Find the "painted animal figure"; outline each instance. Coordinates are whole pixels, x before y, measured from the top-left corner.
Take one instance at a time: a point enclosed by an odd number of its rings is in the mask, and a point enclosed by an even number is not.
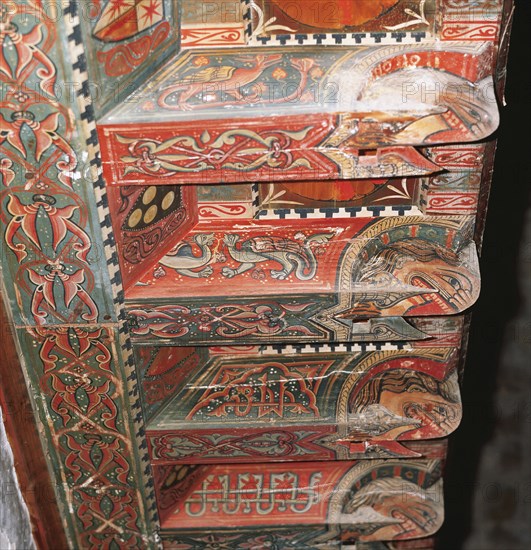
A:
[[[188,243],[182,243],[170,253],[165,256],[158,262],[163,265],[175,269],[179,274],[190,277],[199,278],[209,277],[213,273],[213,269],[209,264],[214,263],[217,259],[210,247],[214,241],[214,234],[199,234],[194,236],[194,240],[201,250],[201,254],[198,256],[194,255],[191,245]],[[197,271],[192,271],[200,268],[204,268]]]
[[[283,58],[281,54],[273,55],[256,55],[253,59],[251,67],[236,67],[232,65],[227,65],[208,67],[195,72],[163,90],[158,99],[159,106],[169,109],[186,109],[187,101],[198,94],[204,94],[207,89],[212,93],[223,92],[238,101],[249,99],[242,94],[242,89],[256,80],[266,68],[275,64]],[[180,92],[179,102],[175,103],[167,101],[168,97],[179,90]]]
[[[241,264],[235,269],[226,266],[222,270],[223,276],[230,278],[252,269],[259,263],[269,261],[275,261],[283,267],[279,270],[270,270],[271,276],[276,279],[285,280],[293,271],[299,280],[311,280],[315,276],[317,269],[317,261],[311,244],[322,244],[327,242],[334,236],[330,234],[319,234],[308,237],[302,242],[276,237],[263,236],[250,238],[244,241],[237,247],[240,236],[236,234],[227,234],[224,238],[224,242],[232,259]]]

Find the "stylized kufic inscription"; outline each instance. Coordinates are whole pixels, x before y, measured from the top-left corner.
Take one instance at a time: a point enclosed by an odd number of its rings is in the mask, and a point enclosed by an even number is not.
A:
[[[319,502],[319,482],[322,476],[318,471],[310,475],[308,480],[303,480],[299,474],[292,472],[261,474],[250,473],[211,475],[204,480],[200,489],[193,492],[191,496],[186,499],[184,506],[186,514],[191,517],[198,517],[211,513],[218,512],[225,515],[246,514],[255,514],[262,516],[280,512],[288,512],[296,514],[304,514]]]
[[[322,365],[311,362],[304,364],[286,366],[280,363],[268,363],[264,365],[242,367],[237,365],[228,365],[222,368],[189,414],[188,419],[209,419],[235,417],[260,419],[266,417],[288,419],[296,418],[301,420],[320,417],[316,395],[321,379],[317,375],[322,369]]]

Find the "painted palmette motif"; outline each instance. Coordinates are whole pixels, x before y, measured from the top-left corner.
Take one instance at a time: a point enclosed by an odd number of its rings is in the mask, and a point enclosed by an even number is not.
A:
[[[279,549],[428,550],[442,521],[442,475],[448,437],[462,417],[458,381],[468,323],[466,314],[480,293],[478,257],[495,146],[491,136],[496,128],[511,1],[503,0],[240,1],[104,0],[86,4],[19,0],[0,6],[0,219],[2,223],[2,288],[14,322],[21,358],[67,538],[72,548]]]

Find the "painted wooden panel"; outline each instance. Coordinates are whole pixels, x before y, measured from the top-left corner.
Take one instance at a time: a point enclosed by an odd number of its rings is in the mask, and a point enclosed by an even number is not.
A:
[[[224,243],[222,261],[206,266],[198,265],[197,271],[180,270],[178,257],[167,256],[162,260],[163,266],[129,292],[128,314],[131,333],[136,341],[171,340],[182,345],[195,344],[278,342],[295,338],[300,341],[355,341],[358,333],[371,332],[369,327],[357,323],[379,318],[455,314],[463,311],[473,304],[479,292],[479,274],[475,248],[467,235],[470,228],[465,218],[437,218],[389,217],[372,221],[361,218],[348,221],[346,225],[323,225],[324,221],[312,220],[312,232],[303,229],[304,220],[291,227],[284,223],[282,239],[252,230],[225,234],[224,238],[214,233],[196,236],[206,240],[202,245],[208,250],[220,243]],[[390,323],[400,332],[405,322]],[[181,297],[174,299],[174,288],[179,288]],[[365,225],[361,231],[356,231],[355,223]],[[207,257],[216,258],[213,251]],[[200,259],[197,252],[191,258]]]
[[[244,1],[232,28],[218,12],[223,3],[212,0],[211,30],[197,22],[197,7],[185,1],[183,33],[185,50],[180,52],[178,4],[167,0],[102,1],[87,5],[21,0],[0,9],[0,76],[2,80],[0,150],[3,284],[16,327],[17,344],[71,548],[160,548],[159,527],[166,548],[205,548],[219,543],[233,548],[339,546],[368,548],[413,547],[401,539],[430,536],[442,520],[440,480],[445,444],[412,440],[449,434],[459,417],[459,397],[455,387],[457,351],[464,336],[461,316],[479,295],[479,275],[475,241],[483,228],[473,218],[484,211],[494,146],[480,144],[498,123],[493,77],[502,20],[501,0],[415,0],[407,13],[405,0],[379,0],[350,13],[340,1],[330,3],[341,17],[332,24],[319,12],[314,33],[307,15],[290,13],[283,2]],[[155,439],[184,434],[191,419],[195,436],[206,436],[196,424],[227,435],[262,434],[259,422],[283,414],[279,427],[292,434],[296,425],[339,435],[347,444],[331,449],[322,443],[310,460],[244,464],[209,458],[178,459],[161,455],[181,451],[173,442],[165,451]],[[383,374],[364,381],[360,371],[371,361],[414,382],[414,403],[404,412],[403,395],[376,388],[377,402],[353,401],[350,426],[331,403],[341,401],[342,375],[325,376],[339,365],[361,390],[385,381]],[[296,392],[300,414],[289,396],[275,405],[260,403],[236,426],[232,392],[254,387],[267,373],[279,392]],[[389,517],[390,506],[397,506],[395,486],[406,483],[425,516],[401,501],[398,519]],[[412,424],[397,424],[392,438],[381,419],[382,408]],[[402,456],[384,461],[367,458],[357,444],[384,455]],[[279,8],[277,27],[296,25],[295,31],[277,28],[266,10]],[[158,376],[174,385],[174,393],[159,385]],[[151,354],[160,359],[155,374]],[[158,389],[164,397],[147,401]],[[436,399],[428,408],[424,393]]]
[[[391,31],[405,30],[412,31],[419,30],[433,35],[435,29],[436,11],[436,0],[426,0],[414,4],[409,0],[359,0],[352,2],[341,0],[318,0],[307,2],[300,0],[286,3],[279,0],[259,0],[247,3],[251,18],[252,37],[257,41],[277,35],[312,35],[317,34],[384,33]]]
[[[163,535],[186,525],[186,529],[196,529],[196,536],[206,536],[203,526],[208,525],[214,532],[222,526],[226,528],[237,527],[243,533],[275,528],[279,524],[292,527],[292,536],[305,535],[307,543],[322,544],[333,541],[363,542],[424,537],[434,533],[442,522],[441,489],[442,460],[434,459],[345,462],[311,462],[294,465],[289,463],[269,464],[266,471],[258,465],[157,467],[155,475]],[[404,499],[404,489],[411,498]],[[179,535],[177,530],[174,537],[179,541]]]
[[[501,17],[503,0],[358,0],[298,0],[287,2],[279,0],[241,0],[239,7],[238,0],[227,1],[215,0],[198,4],[190,0],[184,0],[182,34],[183,47],[191,48],[211,45],[215,46],[232,47],[243,44],[256,47],[265,46],[324,45],[328,46],[339,45],[349,46],[370,45],[411,44],[439,40],[444,41],[463,40],[487,42],[495,42],[500,39],[504,22]]]
[[[7,290],[5,297],[9,301],[17,325],[42,325],[72,323],[93,323],[116,319],[107,268],[107,255],[113,252],[105,249],[96,207],[97,198],[92,187],[92,161],[87,150],[81,120],[87,120],[87,115],[81,116],[74,92],[67,93],[65,86],[74,79],[68,52],[62,48],[62,33],[67,36],[63,23],[71,21],[72,16],[68,9],[52,17],[56,5],[43,6],[41,2],[7,3],[2,10],[2,55],[0,59],[2,90],[0,105],[0,161],[1,165],[0,220],[2,227],[2,274]]]
[[[48,465],[61,482],[56,484],[59,504],[72,547],[89,548],[122,548],[147,547],[151,546],[155,518],[145,504],[151,493],[148,481],[150,474],[144,450],[139,448],[135,440],[141,429],[135,390],[125,382],[131,372],[121,353],[121,338],[117,330],[109,327],[82,325],[81,326],[37,327],[18,330],[18,337],[28,354],[27,373],[34,402],[35,414],[44,436],[51,442],[47,452]]]
[[[483,168],[481,160],[485,144],[471,144],[424,148],[423,154],[435,160],[441,171],[433,176],[421,178],[392,178],[357,180],[279,182],[234,184],[222,186],[209,185],[163,186],[109,186],[107,190],[111,207],[111,217],[118,248],[125,287],[133,298],[137,294],[133,288],[134,283],[154,285],[145,276],[161,279],[167,275],[167,267],[179,266],[179,274],[199,279],[212,276],[212,266],[229,256],[224,244],[225,236],[219,235],[220,242],[212,247],[214,236],[211,230],[226,226],[228,231],[232,227],[230,220],[238,221],[238,227],[245,227],[245,220],[250,229],[263,226],[276,234],[288,223],[304,229],[309,221],[344,219],[343,226],[360,224],[347,219],[398,216],[413,216],[421,214],[475,214]],[[182,289],[186,279],[177,282]],[[344,232],[337,227],[331,231]],[[200,234],[203,227],[207,233]]]
[[[86,89],[80,91],[89,98],[99,114],[118,103],[157,68],[162,66],[180,47],[180,24],[179,9],[180,0],[126,0],[118,2],[112,0],[105,2],[96,1],[80,3],[78,9],[81,28],[75,39],[77,43],[83,41],[91,80]],[[81,82],[72,83],[72,93],[79,93]]]
[[[105,174],[110,184],[211,183],[252,180],[365,178],[417,175],[433,172],[438,169],[411,147],[420,145],[475,141],[490,135],[499,122],[491,77],[492,48],[461,43],[444,52],[421,46],[373,48],[361,48],[347,53],[342,49],[313,49],[267,50],[249,57],[247,50],[185,52],[157,76],[100,121],[99,128]],[[375,150],[375,154],[364,156],[364,150]],[[203,119],[200,129],[194,122]],[[195,113],[190,124],[190,111]]]
[[[384,345],[374,351],[356,351],[356,346],[340,345],[332,352],[328,346],[245,348],[137,348],[137,361],[147,424],[146,428],[152,463],[217,463],[361,459],[366,458],[415,457],[416,453],[408,447],[408,442],[445,437],[459,425],[461,412],[457,370],[459,347],[435,347],[437,342],[430,341],[431,345]]]
[[[219,46],[230,47],[247,43],[243,10],[243,3],[239,0],[211,0],[203,2],[198,2],[194,0],[182,0],[182,12],[181,43],[183,48]]]
[[[2,53],[0,61],[2,131],[0,136],[2,248],[2,284],[15,327],[14,333],[50,474],[49,489],[55,491],[68,544],[73,548],[155,546],[156,515],[147,506],[151,496],[142,446],[142,421],[135,409],[134,389],[126,381],[131,372],[124,330],[116,323],[120,313],[120,285],[113,242],[108,226],[104,189],[98,172],[97,147],[93,109],[83,93],[69,87],[73,82],[86,91],[89,85],[83,48],[80,44],[79,5],[50,3],[31,0],[4,4],[0,8]],[[65,539],[57,532],[54,542],[61,548]]]
[[[264,547],[289,548],[296,548],[300,550],[312,550],[316,548],[313,541],[323,532],[318,529],[302,529],[298,527],[296,531],[288,528],[268,528],[266,534],[262,531],[245,531],[241,529],[231,529],[220,531],[211,530],[206,534],[190,531],[177,535],[163,535],[162,543],[164,550],[193,550],[209,549],[212,545],[227,546],[233,549],[256,549]],[[368,542],[346,543],[338,541],[320,544],[319,548],[335,550],[340,548],[346,550],[433,550],[436,546],[436,537],[388,542]]]

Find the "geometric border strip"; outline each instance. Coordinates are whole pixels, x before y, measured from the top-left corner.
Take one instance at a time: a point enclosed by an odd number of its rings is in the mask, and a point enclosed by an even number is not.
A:
[[[380,206],[358,207],[314,208],[305,208],[262,210],[257,213],[255,218],[260,220],[309,219],[322,219],[371,217],[416,216],[424,214],[417,206]]]
[[[377,351],[394,351],[398,350],[411,349],[408,344],[383,342],[376,342],[374,343],[368,343],[316,344],[291,344],[287,345],[283,344],[271,345],[260,347],[260,354],[265,355],[300,354],[331,353],[347,353]]]
[[[298,34],[280,34],[272,36],[260,37],[251,37],[246,44],[249,46],[299,46],[303,45],[358,46],[390,45],[403,44],[418,44],[431,41],[433,40],[433,35],[424,31],[401,32],[390,32],[354,33],[326,33],[306,34],[302,33]]]

